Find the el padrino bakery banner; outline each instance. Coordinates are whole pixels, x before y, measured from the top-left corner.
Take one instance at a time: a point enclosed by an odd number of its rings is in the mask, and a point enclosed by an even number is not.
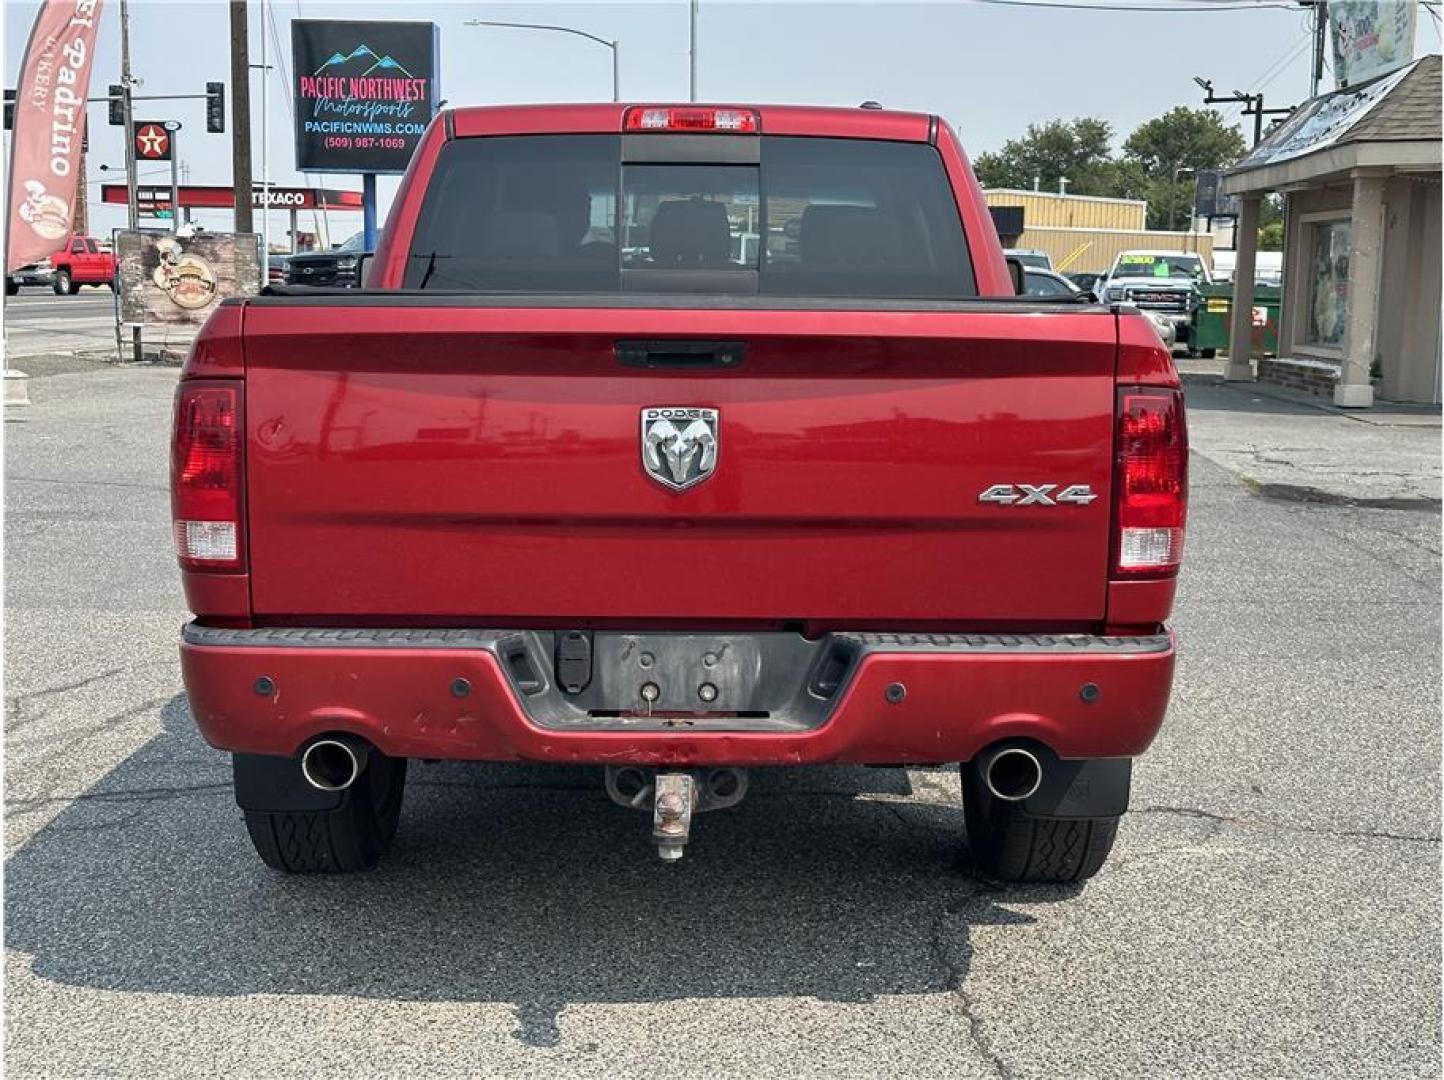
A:
[[[31,33],[17,81],[10,172],[6,272],[39,260],[64,247],[72,228],[78,184],[85,182],[79,174],[88,90],[103,0],[44,0]]]

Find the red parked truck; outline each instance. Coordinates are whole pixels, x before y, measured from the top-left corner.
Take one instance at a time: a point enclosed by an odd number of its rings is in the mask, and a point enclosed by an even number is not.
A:
[[[49,284],[56,295],[76,295],[82,285],[104,285],[114,289],[116,270],[115,254],[105,249],[95,238],[76,234],[71,236],[63,248],[39,264],[21,268],[6,277],[6,295],[15,295],[23,284]]]
[[[1184,533],[1187,452],[1182,399],[1169,352],[1134,308],[1020,297],[957,137],[938,117],[870,109],[589,105],[448,109],[426,133],[400,187],[364,290],[280,290],[220,306],[198,338],[178,390],[173,449],[173,518],[188,605],[181,660],[193,715],[208,743],[233,755],[236,797],[260,857],[287,872],[350,871],[372,866],[393,840],[410,758],[596,765],[613,800],[647,812],[659,854],[680,856],[696,814],[738,802],[753,768],[830,763],[961,766],[967,840],[980,873],[1003,880],[1079,881],[1103,864],[1128,801],[1131,760],[1148,748],[1164,717],[1175,659],[1169,618]]]

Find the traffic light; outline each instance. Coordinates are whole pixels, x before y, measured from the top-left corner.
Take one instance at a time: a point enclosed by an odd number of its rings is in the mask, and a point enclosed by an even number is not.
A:
[[[3,126],[4,130],[13,130],[14,126],[16,91],[11,89],[4,89],[4,103]]]
[[[223,133],[225,129],[225,84],[221,82],[206,82],[206,132],[211,133]]]
[[[110,84],[107,91],[108,99],[108,123],[112,126],[124,126],[124,86],[115,84]]]

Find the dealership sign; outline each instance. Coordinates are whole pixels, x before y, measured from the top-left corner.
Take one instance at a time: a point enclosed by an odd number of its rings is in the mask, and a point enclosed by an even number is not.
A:
[[[422,134],[437,109],[439,97],[437,75],[439,39],[434,23],[315,20],[292,20],[292,32],[297,170],[363,173],[403,173]]]

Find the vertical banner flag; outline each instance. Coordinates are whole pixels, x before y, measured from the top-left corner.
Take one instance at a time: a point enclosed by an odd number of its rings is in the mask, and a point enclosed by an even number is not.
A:
[[[1355,86],[1405,66],[1413,60],[1417,12],[1417,0],[1331,0],[1327,8],[1333,44],[1334,69],[1337,88]]]
[[[9,179],[8,238],[5,265],[7,272],[36,261],[64,247],[72,228],[78,185],[85,181],[79,174],[88,90],[103,0],[43,0],[31,33],[17,81]]]

